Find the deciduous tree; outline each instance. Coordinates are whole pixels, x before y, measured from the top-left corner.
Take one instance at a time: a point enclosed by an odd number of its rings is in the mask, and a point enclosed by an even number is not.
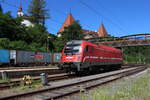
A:
[[[65,42],[72,40],[82,40],[84,36],[83,31],[82,33],[82,28],[78,21],[74,21],[76,22],[72,22],[74,23],[72,24],[67,27],[65,27],[64,31],[60,34],[62,34],[62,38],[66,41]]]

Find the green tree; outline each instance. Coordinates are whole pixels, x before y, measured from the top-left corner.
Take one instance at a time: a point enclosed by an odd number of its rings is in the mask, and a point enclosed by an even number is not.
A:
[[[8,38],[12,41],[13,40],[17,40],[24,39],[24,37],[21,37],[26,34],[26,31],[24,26],[22,24],[21,26],[21,21],[23,21],[19,18],[12,18],[12,15],[11,17],[10,12],[8,12],[4,14],[2,13],[0,13],[0,38]]]
[[[54,49],[55,52],[61,52],[65,44],[65,42],[63,38],[61,37],[57,37],[54,41],[53,43],[55,48]]]
[[[27,36],[28,40],[26,42],[30,43],[33,42],[38,43],[42,45],[46,43],[47,35],[49,33],[47,33],[45,28],[41,25],[37,25],[39,24],[35,25],[36,26],[32,27],[27,28],[28,34],[28,38]]]
[[[0,38],[0,49],[9,49],[10,41],[8,38]]]
[[[32,0],[32,1],[29,7],[28,11],[30,15],[32,23],[33,22],[39,24],[43,24],[44,25],[45,24],[45,20],[48,18],[49,18],[48,10],[46,8],[45,10],[46,4],[45,0]]]
[[[9,49],[22,50],[29,50],[28,44],[24,41],[20,40],[16,41],[11,41],[9,45]]]
[[[53,42],[55,49],[54,47],[55,52],[61,52],[66,42],[67,42],[71,40],[82,40],[84,36],[83,31],[82,33],[82,28],[78,21],[75,21],[75,22],[67,27],[65,27],[64,31],[60,33],[61,35],[61,37],[55,37],[53,41],[55,42]]]
[[[3,14],[3,10],[1,4],[0,5],[0,14],[2,12]]]
[[[47,31],[47,29],[43,26],[39,24],[34,24],[34,27],[26,27],[26,26],[21,24],[22,18],[18,17],[17,18],[13,18],[10,13],[11,12],[6,13],[0,13],[0,48],[7,49],[27,50],[38,51],[46,51],[47,45],[46,46],[47,40],[48,35],[50,35]],[[51,47],[53,42],[49,41],[51,52],[54,47]]]
[[[72,40],[82,40],[84,36],[83,31],[82,33],[82,28],[78,21],[74,21],[76,22],[72,22],[74,23],[72,24],[67,27],[65,27],[64,31],[60,34],[62,34],[62,38],[63,38],[65,42]]]

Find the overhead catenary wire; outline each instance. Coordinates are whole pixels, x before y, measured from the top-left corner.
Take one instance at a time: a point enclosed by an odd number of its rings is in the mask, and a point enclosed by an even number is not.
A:
[[[106,11],[104,12],[112,13],[112,11],[104,6],[101,1],[102,0],[94,0],[98,2],[98,5],[101,5],[98,7],[100,7]],[[111,18],[112,16],[115,21],[116,19],[117,24],[122,27],[121,23],[120,22],[116,17],[116,16],[111,15]],[[123,27],[125,28],[124,25]]]
[[[102,16],[104,15],[98,11],[86,3],[81,0],[78,0],[81,4],[85,6],[93,12],[99,17],[103,17],[103,19],[104,19],[109,22],[109,23],[113,25],[121,31],[125,33],[126,33],[126,30],[122,29],[121,26],[115,23],[107,17],[106,16]]]
[[[12,4],[8,2],[5,1],[7,0],[0,0],[0,2],[8,5],[12,7],[19,8],[17,5]]]
[[[14,4],[12,4],[8,2],[5,0],[0,0],[0,2],[1,2],[8,5],[9,6],[19,9],[17,8],[21,8],[20,7]],[[55,19],[51,18],[49,21],[51,21],[61,25],[64,23],[62,22],[61,22]],[[55,9],[57,13],[58,13],[65,16],[68,15],[64,12],[61,12],[59,9],[59,11]],[[90,25],[86,25],[86,26],[91,27]],[[28,9],[23,9],[26,10]]]

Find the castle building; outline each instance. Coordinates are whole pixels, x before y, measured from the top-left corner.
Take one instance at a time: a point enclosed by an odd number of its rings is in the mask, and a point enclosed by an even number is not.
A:
[[[85,33],[85,37],[83,38],[87,39],[101,37],[107,37],[108,35],[108,34],[104,25],[105,24],[101,24],[100,27],[97,32],[91,30],[83,29],[82,30],[84,35]],[[60,28],[57,35],[58,35],[59,38],[61,35],[60,33],[64,31],[64,28],[72,24],[75,20],[71,13],[69,13],[64,23]]]

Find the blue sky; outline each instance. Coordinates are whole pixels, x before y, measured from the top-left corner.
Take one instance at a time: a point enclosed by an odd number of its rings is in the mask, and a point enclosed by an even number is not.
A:
[[[47,4],[46,8],[49,9],[49,13],[51,18],[46,21],[46,26],[49,32],[55,34],[56,34],[66,18],[68,13],[71,11],[75,19],[80,21],[81,26],[85,29],[96,31],[97,31],[101,23],[103,23],[104,24],[106,28],[108,33],[114,36],[121,36],[135,34],[150,33],[150,8],[149,3],[150,5],[150,0],[46,0]],[[0,1],[4,1],[4,3],[0,2],[5,12],[10,11],[11,11],[13,16],[15,17],[20,3],[20,0],[0,0]],[[31,0],[22,0],[23,4],[23,9],[24,13],[27,13],[27,10]]]

